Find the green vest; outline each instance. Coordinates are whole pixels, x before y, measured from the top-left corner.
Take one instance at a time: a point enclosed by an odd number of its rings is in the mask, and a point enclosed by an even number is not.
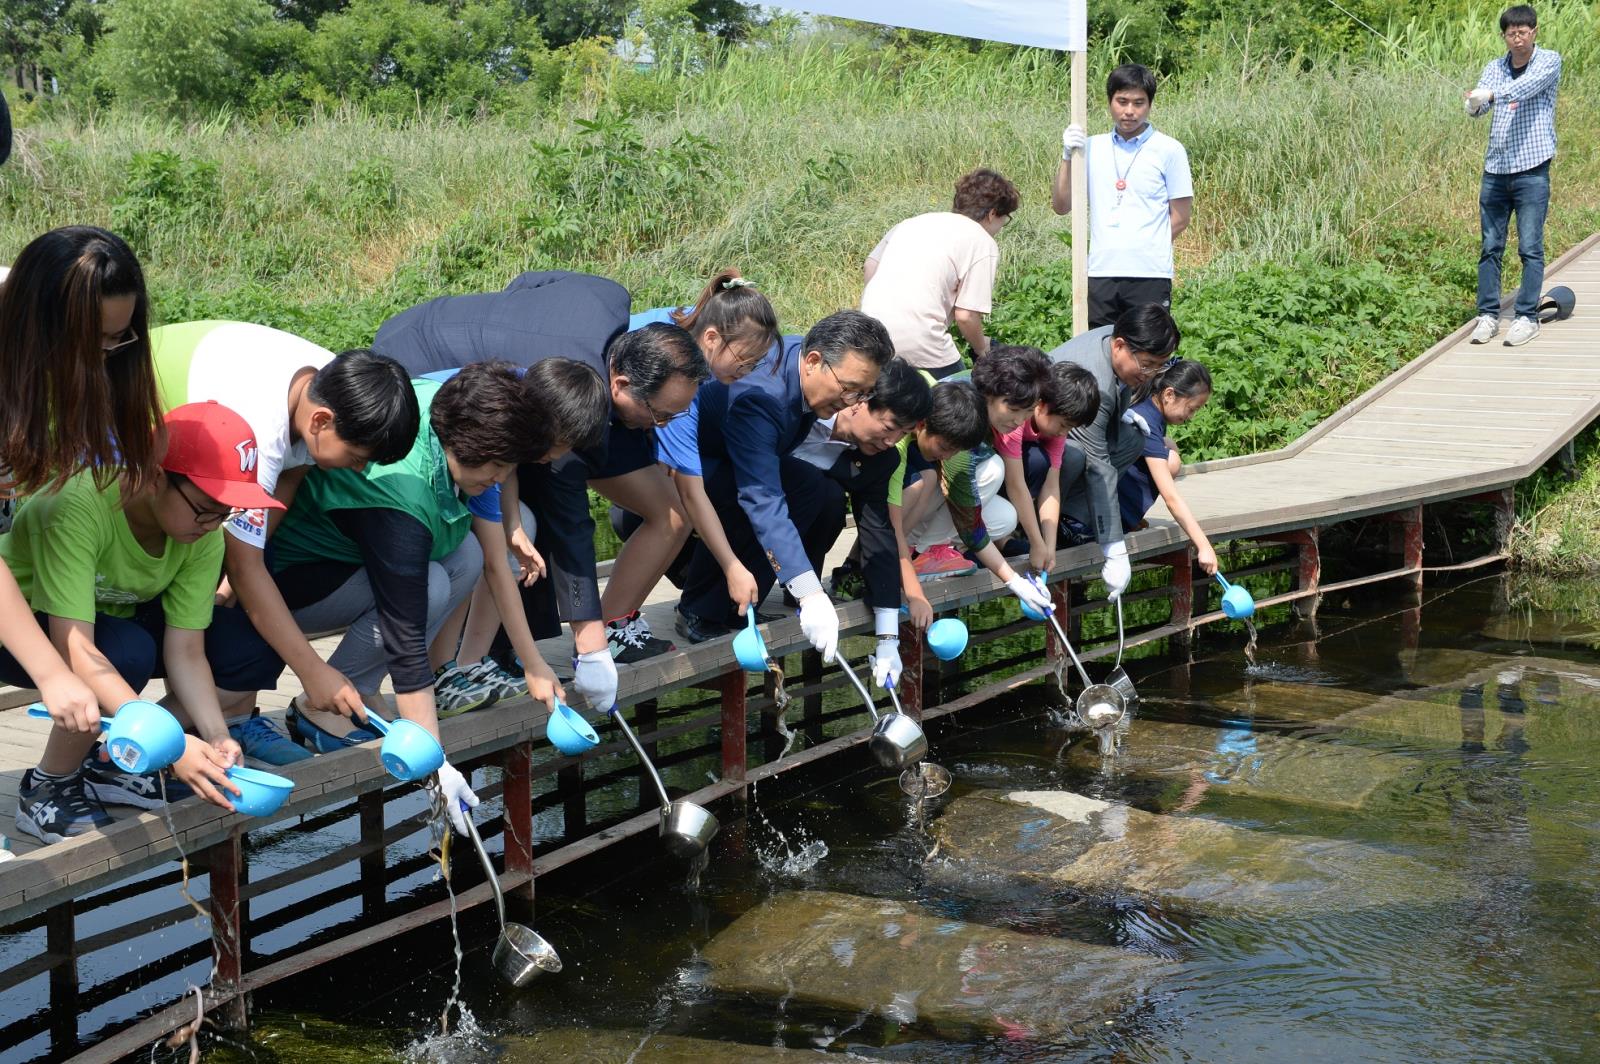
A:
[[[329,515],[340,510],[386,508],[402,511],[424,524],[432,536],[431,560],[439,560],[456,550],[471,530],[472,517],[449,474],[445,452],[433,430],[429,416],[432,399],[442,385],[434,380],[413,380],[421,415],[420,430],[409,453],[394,464],[369,466],[362,474],[349,469],[310,469],[296,494],[290,509],[270,542],[274,569],[280,571],[293,565],[325,561],[364,562],[358,545],[337,528]]]

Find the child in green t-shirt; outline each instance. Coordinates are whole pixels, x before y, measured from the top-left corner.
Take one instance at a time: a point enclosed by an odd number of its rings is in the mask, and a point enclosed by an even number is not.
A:
[[[166,415],[167,451],[153,485],[125,496],[120,479],[100,486],[91,470],[71,478],[58,492],[31,497],[20,506],[13,529],[0,539],[0,550],[27,602],[63,657],[108,713],[136,698],[152,677],[164,677],[181,720],[185,716],[200,734],[171,769],[178,780],[212,803],[232,809],[223,791],[239,793],[224,773],[242,757],[222,718],[213,669],[206,650],[223,550],[219,526],[242,509],[280,506],[255,483],[256,444],[249,426],[234,412],[213,402],[180,406]],[[38,766],[23,774],[15,818],[18,829],[49,843],[108,825],[105,802],[157,809],[162,801],[155,778],[124,773],[92,752],[100,721],[96,712],[78,728],[56,721]],[[26,674],[10,652],[0,647],[0,681],[26,683]]]

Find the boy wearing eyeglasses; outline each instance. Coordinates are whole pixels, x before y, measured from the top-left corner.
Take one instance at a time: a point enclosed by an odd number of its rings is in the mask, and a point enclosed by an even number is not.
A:
[[[208,635],[223,553],[221,524],[248,508],[282,508],[256,483],[256,443],[249,425],[235,412],[214,402],[185,404],[165,415],[166,453],[151,490],[126,498],[119,479],[81,472],[57,492],[32,495],[20,505],[12,531],[0,537],[0,552],[40,623],[75,674],[89,686],[103,711],[135,700],[152,678],[160,677],[185,708],[176,713],[198,732],[171,771],[187,788],[167,787],[168,798],[192,792],[228,810],[227,793],[237,793],[224,771],[242,759],[241,747],[229,734],[215,690],[231,682],[225,664],[211,661]],[[48,844],[110,824],[106,803],[158,809],[163,801],[155,777],[124,773],[98,757],[99,713],[73,727],[53,726],[40,764],[22,775],[15,818],[18,829]],[[27,686],[27,675],[9,652],[0,647],[0,681]]]
[[[1522,275],[1513,308],[1514,319],[1503,345],[1521,347],[1539,334],[1537,310],[1544,274],[1543,234],[1550,194],[1550,163],[1556,151],[1554,120],[1562,63],[1558,52],[1536,47],[1537,19],[1533,7],[1519,4],[1505,10],[1498,21],[1508,52],[1486,65],[1475,88],[1464,96],[1468,116],[1492,115],[1479,197],[1482,240],[1478,272],[1478,318],[1470,338],[1473,344],[1487,344],[1500,330],[1502,260],[1512,214],[1516,215]]]

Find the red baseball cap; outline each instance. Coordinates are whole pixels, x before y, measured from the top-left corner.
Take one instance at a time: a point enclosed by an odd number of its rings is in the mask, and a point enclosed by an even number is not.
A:
[[[251,427],[237,412],[212,400],[182,405],[168,412],[164,419],[168,440],[161,468],[187,477],[209,497],[228,506],[243,509],[284,509],[284,505],[258,486],[256,474],[258,447]]]

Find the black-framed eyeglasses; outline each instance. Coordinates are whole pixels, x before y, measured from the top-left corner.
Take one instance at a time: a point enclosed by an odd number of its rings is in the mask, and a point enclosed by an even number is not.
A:
[[[1526,27],[1514,27],[1504,31],[1503,36],[1507,40],[1528,38],[1533,36],[1535,32],[1534,28]]]
[[[141,338],[134,328],[130,327],[116,335],[109,344],[102,341],[102,351],[107,354],[113,353],[137,342]]]
[[[687,414],[687,410],[677,412],[664,415],[655,409],[646,397],[640,396],[640,400],[646,409],[656,427],[663,427]]]
[[[845,403],[849,405],[869,400],[876,394],[876,387],[852,390],[844,387],[844,383],[838,376],[832,365],[824,360],[822,364],[829,370],[835,381],[842,389],[840,398]]]
[[[234,508],[224,511],[198,507],[179,482],[172,486],[189,507],[198,526],[203,527],[217,527],[226,521],[247,512],[244,508]]]

